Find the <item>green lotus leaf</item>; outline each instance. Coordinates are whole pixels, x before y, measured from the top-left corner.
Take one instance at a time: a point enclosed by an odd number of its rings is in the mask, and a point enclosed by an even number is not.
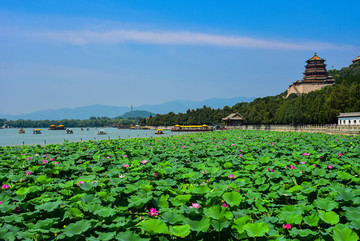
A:
[[[359,220],[360,214],[360,207],[341,207],[346,211],[345,214],[346,218],[351,221],[354,220]]]
[[[101,217],[110,217],[116,214],[116,210],[110,207],[102,207],[100,208],[93,213]]]
[[[348,180],[352,178],[353,176],[350,174],[346,172],[339,171],[338,173],[337,171],[337,178],[339,178],[347,181]]]
[[[180,214],[173,212],[166,212],[162,214],[161,217],[162,220],[171,224],[175,224],[181,222],[183,219],[184,221],[184,216],[181,214]]]
[[[310,226],[318,226],[319,216],[315,215],[312,215],[304,217],[304,222]]]
[[[311,236],[315,236],[317,233],[309,229],[303,229],[292,228],[290,231],[289,229],[289,233],[294,236],[299,236],[304,238],[305,237]]]
[[[180,206],[184,204],[190,200],[191,196],[190,194],[186,195],[178,195],[175,197],[170,199],[170,201],[172,204],[172,205],[176,206]]]
[[[21,188],[16,191],[16,195],[24,195],[28,193],[29,192],[29,188],[25,187],[23,187]]]
[[[86,232],[90,227],[91,229],[91,222],[87,220],[82,220],[75,223],[72,223],[65,227],[63,231],[64,235],[68,237],[71,237],[79,235]]]
[[[348,228],[341,229],[339,228],[334,228],[333,231],[333,236],[334,241],[355,241],[359,240],[359,237],[355,232]]]
[[[129,231],[129,230],[125,232],[119,232],[116,236],[115,238],[120,241],[147,241],[151,239],[149,239],[141,238],[140,235],[132,231]]]
[[[292,224],[300,224],[302,222],[303,218],[301,214],[292,213],[288,212],[283,212],[281,213],[280,213],[278,217],[282,220],[283,220],[287,223]]]
[[[189,219],[185,219],[184,222],[190,226],[191,230],[198,232],[202,232],[206,233],[210,226],[210,219],[206,217],[204,217],[199,221],[191,220]]]
[[[22,222],[24,218],[16,214],[15,214],[8,216],[4,216],[0,218],[2,220],[7,223],[11,223],[15,222],[16,223],[20,223]]]
[[[337,224],[340,220],[339,215],[332,211],[327,212],[320,210],[318,213],[318,214],[320,218],[321,219],[325,222],[329,224],[333,225]]]
[[[204,196],[207,198],[212,198],[221,197],[221,195],[225,192],[222,190],[213,190],[209,192]]]
[[[233,228],[238,229],[236,230],[240,233],[243,233],[244,231],[244,229],[243,229],[245,225],[249,222],[250,218],[249,216],[245,216],[238,218],[234,220],[232,227]]]
[[[324,209],[326,211],[330,211],[336,208],[338,208],[338,204],[339,205],[337,202],[327,199],[317,199],[316,201],[315,199],[314,205],[319,208],[322,209]]]
[[[242,199],[241,195],[240,194],[240,193],[234,191],[232,192],[228,192],[224,193],[222,197],[223,197],[224,201],[231,206],[239,206]]]
[[[225,208],[218,206],[220,205],[216,205],[205,209],[205,213],[207,216],[217,220],[232,219],[233,215],[232,213]]]
[[[90,194],[88,195],[87,195],[81,198],[81,201],[87,203],[100,203],[101,200],[97,197],[93,196],[95,195]]]
[[[92,187],[93,188],[94,185],[92,183],[88,182],[83,182],[85,183],[80,184],[80,188],[85,191],[89,191]]]
[[[47,184],[53,180],[46,175],[42,175],[42,176],[37,177],[37,181],[42,184]]]
[[[154,235],[162,233],[163,234],[167,234],[168,232],[168,228],[166,224],[161,220],[157,219],[149,219],[140,223],[140,225],[145,231],[151,235]]]
[[[170,226],[169,230],[172,235],[183,238],[189,235],[191,231],[190,228],[191,227],[187,224],[184,225]]]
[[[226,220],[211,220],[211,225],[217,232],[221,232],[224,228],[227,228],[230,224],[230,222]]]
[[[269,232],[270,229],[269,228],[266,223],[260,222],[262,223],[250,223],[246,224],[243,228],[247,233],[249,237],[260,237],[265,236],[265,233]]]
[[[142,197],[144,196],[136,195],[132,195],[128,200],[129,204],[128,207],[134,207],[139,209],[141,208],[148,202],[152,199],[152,196]]]
[[[210,189],[208,186],[204,185],[201,185],[203,186],[200,186],[194,189],[193,190],[192,192],[196,194],[198,194],[202,195],[207,193],[211,190]]]
[[[104,241],[113,240],[116,234],[116,231],[112,232],[101,232],[95,231],[96,234],[99,235],[98,240]]]
[[[62,201],[57,201],[53,202],[49,202],[39,205],[38,205],[34,208],[37,210],[44,210],[48,212],[54,211],[55,209],[59,207],[59,205],[63,203]]]

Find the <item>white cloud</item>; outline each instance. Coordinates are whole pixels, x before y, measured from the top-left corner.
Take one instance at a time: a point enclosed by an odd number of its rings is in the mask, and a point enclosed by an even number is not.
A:
[[[301,42],[301,43],[281,41],[267,40],[241,36],[212,35],[210,34],[190,32],[167,32],[145,31],[127,30],[93,31],[81,30],[79,31],[55,31],[37,32],[26,35],[29,37],[33,37],[40,38],[44,40],[53,40],[65,43],[78,45],[93,44],[117,44],[127,42],[131,43],[178,45],[206,45],[227,47],[244,48],[278,49],[300,50],[339,49],[352,49],[356,47],[349,45],[343,45],[321,42]]]

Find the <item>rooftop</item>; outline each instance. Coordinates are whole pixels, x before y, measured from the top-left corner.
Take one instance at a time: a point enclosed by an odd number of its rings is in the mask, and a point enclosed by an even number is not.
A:
[[[347,113],[340,113],[339,117],[338,115],[337,117],[341,118],[342,117],[360,117],[360,112],[349,112]]]
[[[309,60],[309,61],[314,60],[323,60],[323,59],[318,57],[316,52],[315,52],[313,57],[310,59]]]

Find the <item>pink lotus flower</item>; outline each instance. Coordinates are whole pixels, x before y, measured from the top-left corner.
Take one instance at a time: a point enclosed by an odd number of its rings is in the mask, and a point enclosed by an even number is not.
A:
[[[222,207],[229,208],[229,204],[228,206],[225,202],[222,204]]]
[[[200,207],[201,206],[197,203],[192,203],[192,205],[188,207],[193,208],[199,209]]]
[[[239,157],[242,157],[242,154],[239,154]]]
[[[79,181],[78,183],[78,187],[79,186],[83,183],[85,182],[83,181]]]
[[[124,175],[119,175],[119,178],[124,178],[126,176]]]
[[[310,153],[303,153],[303,156],[310,156]]]
[[[205,174],[205,173],[204,169],[201,173]]]
[[[235,146],[235,144],[232,144],[232,146]]]
[[[229,185],[227,185],[226,188],[229,189]]]
[[[159,176],[155,171],[153,174],[154,177],[158,177]]]
[[[5,190],[7,190],[9,187],[9,185],[5,184],[3,186],[2,184],[2,189]]]
[[[123,164],[124,169],[125,168],[128,168],[130,166],[127,164]]]
[[[48,160],[53,161],[53,159],[51,158]]]
[[[125,158],[129,157],[127,155],[123,155],[124,159]]]
[[[290,230],[291,229],[291,225],[289,224],[285,224],[287,225],[283,224],[283,228],[286,229]]]
[[[26,176],[31,175],[31,173],[32,172],[28,171],[26,172]]]
[[[27,160],[30,160],[32,158],[28,157],[27,156]]]
[[[342,155],[342,153],[339,153],[338,156],[341,157]]]
[[[288,166],[286,164],[285,168],[286,170]]]
[[[44,161],[43,159],[42,164],[47,164],[48,163],[45,159]]]
[[[316,167],[316,164],[313,164],[314,167]]]
[[[331,169],[334,167],[331,165],[329,165],[328,168]]]
[[[147,212],[151,215],[149,216],[158,215],[158,213],[156,209],[157,208],[152,208],[151,207],[150,212]]]
[[[59,164],[57,163],[59,162],[54,162],[55,165]]]
[[[295,169],[295,167],[296,166],[292,165],[290,167],[291,170]]]
[[[21,178],[20,181],[21,182],[24,180]]]
[[[108,159],[111,157],[109,156],[105,157]]]
[[[307,162],[301,162],[301,164],[305,164]]]
[[[233,179],[234,177],[234,175],[232,174],[230,174],[229,178]]]
[[[3,200],[1,200],[0,203],[1,204]]]
[[[209,179],[207,179],[206,181],[208,184],[209,180]]]
[[[140,164],[145,164],[149,161],[146,160],[144,160],[140,162],[142,163]]]

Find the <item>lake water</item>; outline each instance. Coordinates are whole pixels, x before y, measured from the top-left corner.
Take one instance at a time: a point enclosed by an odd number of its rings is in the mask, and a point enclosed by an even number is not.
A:
[[[135,138],[142,138],[158,136],[167,136],[178,135],[182,133],[167,131],[165,130],[163,135],[155,135],[155,130],[131,130],[127,129],[107,128],[99,128],[107,133],[106,135],[97,135],[98,129],[90,128],[88,132],[85,128],[82,132],[80,128],[70,128],[73,130],[73,134],[66,134],[66,130],[49,130],[46,128],[41,128],[42,134],[33,134],[33,128],[24,128],[26,134],[19,134],[17,128],[0,129],[0,146],[27,145],[31,145],[38,144],[42,145],[47,144],[53,144],[62,143],[66,140],[72,142],[81,141],[96,140],[115,139],[122,138],[120,139]]]

